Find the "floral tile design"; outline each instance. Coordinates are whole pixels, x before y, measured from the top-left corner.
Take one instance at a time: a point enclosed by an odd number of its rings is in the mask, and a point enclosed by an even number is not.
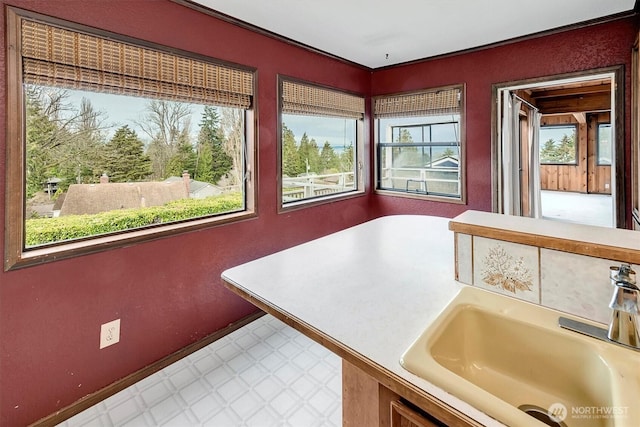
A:
[[[540,300],[540,290],[538,248],[530,246],[473,236],[473,273],[474,285],[499,293],[539,304]]]

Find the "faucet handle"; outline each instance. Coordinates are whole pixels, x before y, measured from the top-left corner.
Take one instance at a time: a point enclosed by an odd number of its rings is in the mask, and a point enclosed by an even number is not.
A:
[[[628,263],[622,263],[619,267],[615,266],[610,267],[610,276],[612,283],[619,286],[631,287],[637,289],[636,284],[636,274],[635,272]]]

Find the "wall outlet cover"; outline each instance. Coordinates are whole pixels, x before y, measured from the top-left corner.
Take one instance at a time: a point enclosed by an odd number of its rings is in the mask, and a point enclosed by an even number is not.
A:
[[[118,343],[120,338],[120,319],[117,319],[110,322],[101,325],[100,338],[100,350],[108,346]]]

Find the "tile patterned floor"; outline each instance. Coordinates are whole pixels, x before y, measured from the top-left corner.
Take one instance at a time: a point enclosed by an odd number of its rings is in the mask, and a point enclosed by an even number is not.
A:
[[[271,316],[266,315],[183,359],[60,424],[59,427],[109,427],[116,426],[139,427],[181,427],[200,426],[223,427],[249,426],[341,427],[341,363],[338,357],[313,341]]]

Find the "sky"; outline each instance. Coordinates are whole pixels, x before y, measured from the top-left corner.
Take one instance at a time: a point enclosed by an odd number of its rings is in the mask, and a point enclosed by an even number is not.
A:
[[[145,141],[149,139],[136,122],[144,122],[145,110],[149,100],[144,98],[84,91],[68,90],[69,95],[68,102],[75,107],[79,106],[83,97],[88,98],[95,110],[105,112],[105,125],[115,124],[108,133],[109,138],[120,126],[127,125],[137,133],[141,140]],[[355,121],[342,119],[320,119],[307,116],[285,115],[284,121],[288,128],[292,130],[298,143],[305,131],[310,139],[314,138],[320,147],[327,141],[338,150],[354,141],[350,135],[355,135]],[[197,135],[204,106],[197,104],[191,104],[192,114],[192,134]]]
[[[297,115],[288,115],[283,115],[283,122],[294,134],[295,140],[299,143],[304,133],[306,133],[309,139],[314,139],[320,149],[327,140],[338,151],[344,147],[355,143],[355,127],[356,121],[352,119],[329,118],[325,118]]]
[[[105,113],[104,117],[105,119],[104,124],[107,125],[115,124],[108,133],[109,137],[120,127],[127,124],[131,129],[135,130],[139,138],[144,141],[148,140],[148,136],[142,130],[136,122],[144,122],[144,118],[146,114],[146,107],[150,100],[145,98],[84,91],[68,90],[69,95],[68,100],[70,104],[77,108],[80,104],[83,97],[88,98],[95,110]],[[195,104],[191,104],[192,116],[191,122],[192,134],[197,138],[201,116],[204,109],[203,105]]]

